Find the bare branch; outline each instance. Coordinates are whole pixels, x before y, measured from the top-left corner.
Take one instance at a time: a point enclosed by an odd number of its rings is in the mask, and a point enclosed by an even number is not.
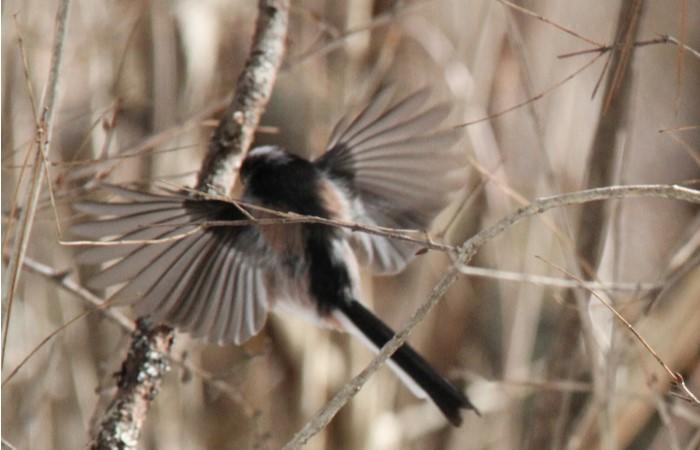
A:
[[[259,0],[258,7],[259,12],[253,42],[246,65],[239,77],[234,97],[210,140],[209,149],[199,174],[198,190],[212,193],[227,194],[234,184],[237,157],[244,156],[252,142],[255,130],[270,96],[285,48],[289,10],[289,0]],[[168,371],[167,356],[173,336],[172,328],[165,326],[152,327],[143,319],[139,319],[137,329],[133,335],[129,352],[123,364],[117,392],[100,425],[96,441],[92,444],[92,448],[111,448],[118,444],[120,448],[135,448],[144,421],[151,401],[155,398],[163,376]]]
[[[599,188],[614,183],[620,133],[628,127],[633,72],[629,68],[634,54],[633,49],[644,9],[643,0],[624,0],[619,7],[614,40],[616,48],[609,54],[593,93],[594,96],[600,84],[605,79],[604,97],[584,171],[584,187]],[[577,310],[562,307],[557,318],[557,339],[546,354],[546,377],[554,379],[564,378],[568,375],[577,352],[572,351],[582,334],[587,348],[594,349],[593,325],[586,309],[587,304],[580,292],[571,290],[566,293],[564,304],[577,304]],[[605,204],[591,203],[583,207],[578,216],[575,239],[575,254],[578,261],[571,260],[568,265],[576,268],[577,274],[586,273],[590,275],[595,273],[602,257],[609,217],[609,212]],[[562,447],[566,427],[570,424],[569,394],[549,392],[537,398],[534,404],[534,418],[541,426],[534,428],[528,448],[533,449]],[[605,401],[609,384],[599,357],[595,351],[588,351],[594,385],[592,408],[598,405],[610,406]],[[604,418],[609,411],[597,416],[602,441],[608,442],[611,434]]]
[[[521,13],[533,17],[542,22],[550,25],[557,29],[586,42],[593,45],[601,46],[601,44],[576,32],[573,30],[563,26],[543,16],[523,7],[506,0],[498,0],[498,2]]]
[[[236,171],[235,163],[238,157],[243,158],[253,140],[254,134],[271,94],[284,53],[288,22],[289,8],[289,0],[260,0],[258,20],[250,54],[245,67],[238,81],[234,98],[225,113],[210,141],[208,154],[204,160],[197,185],[199,190],[226,194],[233,187]]]
[[[667,373],[677,388],[681,389],[687,397],[686,400],[700,405],[700,399],[687,387],[681,374],[671,369],[651,346],[639,333],[630,322],[625,319],[613,306],[594,290],[586,287],[586,289],[608,309],[634,336],[646,350],[650,354],[654,357],[659,364]],[[578,282],[583,287],[585,282],[575,275],[560,266],[555,264],[540,257],[537,258],[558,270],[572,279]]]
[[[95,439],[89,447],[95,450],[117,448],[121,449],[136,448],[141,430],[152,401],[158,393],[164,376],[169,370],[167,356],[172,344],[173,336],[168,327],[160,326],[153,328],[146,319],[142,318],[137,321],[137,325],[132,335],[132,340],[127,358],[123,362],[117,381],[118,391],[109,405],[101,422]]]
[[[700,59],[700,52],[684,43],[679,42],[675,37],[668,35],[661,35],[660,37],[652,39],[638,41],[631,44],[635,47],[642,47],[651,45],[666,44],[671,44],[675,45],[680,49],[682,49],[699,59]],[[559,55],[558,58],[562,59],[592,53],[606,53],[615,48],[616,48],[616,45],[607,45],[603,46],[599,46],[594,48],[571,52]]]
[[[563,85],[573,79],[596,62],[602,55],[602,53],[593,58],[575,71],[549,87],[530,98],[524,101],[484,117],[472,120],[455,126],[455,128],[467,127],[478,123],[491,120],[530,104],[541,99]]]
[[[424,230],[410,229],[401,229],[364,224],[350,221],[346,221],[277,210],[223,196],[199,192],[184,188],[207,199],[213,199],[234,205],[249,219],[191,222],[187,225],[198,225],[194,229],[163,238],[139,240],[116,240],[106,241],[86,240],[74,241],[59,241],[64,246],[107,246],[155,244],[179,240],[195,234],[205,228],[216,227],[257,225],[262,227],[267,226],[307,223],[321,224],[349,229],[354,232],[362,232],[417,244],[425,248],[445,252],[455,251],[456,247],[447,244],[434,242],[431,238],[419,238],[414,236],[428,236]],[[266,213],[276,217],[266,218],[254,218],[248,210]],[[173,225],[166,223],[149,226],[152,227],[170,227]]]
[[[341,47],[347,39],[359,33],[370,31],[378,27],[389,24],[395,20],[400,16],[413,11],[418,8],[426,5],[430,1],[424,1],[406,2],[396,2],[394,6],[388,10],[374,17],[367,24],[343,31],[342,33],[336,33],[332,40],[324,44],[319,47],[310,49],[292,58],[284,65],[283,69],[288,70],[299,65],[304,63],[314,57],[320,57]]]
[[[475,253],[477,248],[481,247],[485,242],[492,239],[516,223],[525,218],[540,214],[554,208],[610,199],[649,197],[674,199],[697,204],[700,203],[700,191],[676,185],[630,185],[626,186],[610,186],[550,196],[541,198],[522,208],[471,238],[461,246],[460,252]]]
[[[30,186],[25,195],[25,207],[21,209],[18,229],[12,254],[8,268],[9,282],[3,296],[6,303],[6,309],[2,341],[2,355],[0,359],[0,364],[4,364],[9,326],[14,296],[20,276],[22,264],[27,248],[33,224],[45,172],[43,171],[42,162],[48,157],[53,129],[53,118],[57,102],[59,80],[62,72],[63,51],[67,33],[67,26],[70,0],[62,0],[58,6],[55,22],[55,33],[45,97],[42,103],[40,115],[37,119],[37,129],[36,133],[37,147],[33,160],[33,168]]]
[[[559,207],[609,199],[640,197],[670,198],[698,204],[700,200],[700,191],[677,186],[657,185],[616,186],[587,190],[541,198],[505,217],[493,225],[470,238],[461,245],[456,259],[433,288],[426,302],[421,305],[396,335],[384,345],[375,358],[357,375],[342,387],[324,407],[320,409],[290,441],[284,446],[282,450],[294,450],[302,447],[316,434],[325,427],[337,413],[364,385],[367,381],[406,340],[417,324],[421,322],[447,291],[459,274],[459,268],[469,263],[479,249],[488,242],[525,218],[541,214],[548,210]]]
[[[583,284],[562,278],[533,274],[499,270],[472,266],[462,266],[459,271],[465,275],[522,283],[528,283],[542,286],[564,288],[586,288],[613,291],[649,291],[662,288],[664,284],[660,283],[638,282],[584,282]]]
[[[104,315],[125,331],[131,333],[135,332],[135,325],[133,321],[114,308],[105,307],[108,301],[97,296],[70,277],[69,272],[57,270],[31,258],[24,258],[24,268],[47,279],[58,286],[73,294],[84,303],[90,307],[97,307],[87,311],[88,313],[97,312]],[[217,389],[241,406],[243,412],[247,417],[256,418],[253,408],[240,391],[230,384],[222,380],[218,379],[216,375],[195,364],[188,360],[182,359],[172,355],[165,355],[171,363],[199,376],[205,383]],[[22,368],[20,364],[3,380],[3,384],[9,380],[15,372]],[[62,331],[75,320],[85,317],[84,313],[55,331]],[[29,357],[36,353],[46,342],[46,340],[39,344]],[[57,333],[52,333],[51,338]]]

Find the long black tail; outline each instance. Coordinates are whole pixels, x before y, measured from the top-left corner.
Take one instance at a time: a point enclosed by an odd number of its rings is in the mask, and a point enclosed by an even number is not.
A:
[[[409,345],[404,344],[392,355],[392,359],[432,400],[454,426],[459,426],[462,422],[460,409],[473,409],[478,415],[478,411],[465,395],[437,372],[414,350]],[[370,311],[357,301],[344,302],[338,307],[347,317],[376,347],[380,348],[394,336],[394,332]]]

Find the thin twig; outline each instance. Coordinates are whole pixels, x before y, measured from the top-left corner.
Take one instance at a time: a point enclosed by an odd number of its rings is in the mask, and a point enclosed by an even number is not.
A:
[[[22,225],[18,229],[12,254],[7,270],[10,275],[4,297],[6,304],[6,309],[2,341],[2,354],[0,358],[0,365],[4,365],[7,343],[8,332],[15,292],[20,278],[22,264],[27,248],[33,224],[44,175],[41,162],[48,155],[53,131],[53,118],[57,103],[58,89],[62,66],[64,45],[67,33],[67,22],[70,4],[70,0],[60,0],[55,21],[55,33],[45,97],[42,104],[36,137],[38,144],[34,158],[34,166],[30,186],[25,196],[25,207],[21,210],[19,223]]]
[[[4,387],[26,364],[42,347],[71,325],[81,319],[98,310],[98,308],[92,308],[75,316],[55,329],[44,338],[22,359],[2,381],[2,387]]]
[[[32,117],[36,120],[39,116],[37,109],[37,105],[36,98],[31,80],[32,80],[31,73],[27,56],[26,49],[24,45],[24,40],[22,35],[20,26],[17,19],[17,13],[13,14],[13,19],[17,35],[17,44],[20,56],[22,62],[22,66],[28,98],[32,112]],[[38,122],[34,125],[38,126]]]
[[[647,197],[673,199],[700,204],[700,191],[676,185],[630,185],[626,186],[611,186],[555,195],[541,198],[522,208],[472,237],[461,246],[460,252],[475,253],[475,249],[483,245],[486,241],[490,240],[523,219],[532,216],[537,215],[554,208],[610,199],[633,198]]]
[[[611,69],[612,80],[608,83],[606,90],[606,97],[604,101],[603,114],[606,114],[610,108],[614,99],[621,88],[624,81],[630,86],[628,66],[631,60],[632,51],[639,26],[643,9],[643,0],[630,0],[629,4],[623,3],[619,24],[618,35],[616,38],[616,47],[613,52],[619,52],[618,55],[613,56],[613,65]]]
[[[667,373],[676,387],[684,392],[687,397],[686,400],[696,404],[700,404],[700,400],[687,386],[682,375],[678,372],[672,370],[651,346],[634,327],[631,323],[624,318],[615,308],[598,293],[594,290],[584,286],[584,281],[570,272],[554,263],[548,261],[543,258],[536,256],[539,259],[579,283],[605,306],[636,338],[649,354],[655,358],[657,362]]]
[[[273,214],[279,218],[254,218],[245,220],[229,220],[193,222],[187,224],[197,226],[192,230],[163,238],[136,240],[116,240],[106,241],[84,240],[59,241],[60,245],[71,246],[109,246],[158,244],[180,240],[211,227],[246,226],[266,226],[287,225],[303,223],[311,223],[346,228],[356,232],[362,232],[417,244],[429,249],[446,252],[455,252],[458,247],[436,242],[429,237],[421,239],[413,237],[406,233],[412,233],[426,236],[425,231],[400,229],[368,225],[349,221],[330,219],[317,216],[304,215],[292,212],[285,212],[212,194],[203,193],[203,197],[227,202],[240,207]],[[630,186],[614,186],[610,188],[627,188],[631,191],[640,192],[666,192],[663,188],[677,188],[693,192],[697,191],[679,186],[661,185],[632,185]],[[642,286],[635,283],[630,283],[622,287],[613,288],[622,290],[652,289],[659,286],[651,284]],[[562,287],[575,287],[575,285],[560,282],[552,281],[555,285]],[[174,226],[166,222],[150,226],[167,228]],[[545,282],[546,277],[541,277],[539,282]],[[610,286],[600,283],[595,286]],[[653,194],[639,194],[644,196]]]
[[[700,125],[695,124],[697,125],[689,125],[674,127],[659,129],[658,132],[661,133],[688,131],[693,130],[700,129]]]
[[[400,16],[413,11],[419,7],[425,6],[429,2],[424,0],[415,2],[396,2],[394,7],[374,17],[366,24],[336,34],[333,39],[317,48],[313,48],[293,57],[283,66],[282,70],[289,70],[305,62],[314,57],[320,57],[342,46],[347,39],[357,34],[370,31],[376,28],[390,23],[394,21]]]
[[[696,49],[678,41],[675,37],[669,35],[663,34],[658,37],[653,39],[651,39],[638,41],[633,43],[633,47],[642,47],[651,45],[666,44],[671,44],[675,45],[680,49],[682,49],[699,59],[700,59],[700,51],[696,50]],[[593,53],[606,53],[615,48],[615,45],[602,45],[594,48],[586,49],[567,53],[556,56],[561,59]]]
[[[356,376],[339,390],[327,404],[323,406],[283,448],[283,450],[294,450],[300,448],[328,424],[337,413],[364,385],[367,381],[382,365],[407,339],[416,325],[421,322],[447,291],[459,274],[459,268],[467,264],[481,247],[494,238],[525,218],[537,215],[554,208],[616,198],[645,197],[671,198],[700,204],[700,191],[677,186],[659,185],[639,185],[637,186],[613,186],[570,193],[541,198],[505,217],[493,225],[483,230],[462,244],[457,257],[434,287],[425,303],[420,306],[396,335],[385,344],[373,360]]]
[[[26,53],[18,23],[16,19],[16,15],[13,16],[18,36],[18,45],[21,57],[28,94],[32,110],[32,116],[35,120],[36,134],[37,137],[41,135],[41,131],[42,126],[39,120],[39,115],[36,109],[36,103],[31,78],[29,66]],[[51,179],[50,170],[48,163],[48,151],[41,151],[42,161],[47,179],[50,199],[52,205],[57,230],[59,237],[61,234],[61,228],[55,201],[54,191]],[[25,170],[27,161],[25,159],[25,164],[22,168],[22,173]]]
[[[108,301],[96,295],[82,285],[70,276],[70,272],[64,271],[60,271],[48,265],[44,264],[29,257],[24,260],[24,268],[51,281],[60,287],[73,294],[80,299],[87,305],[95,307],[103,307]],[[101,308],[100,313],[105,315],[111,320],[126,331],[133,332],[134,328],[134,322],[113,308]]]
[[[683,48],[685,44],[687,36],[687,22],[688,0],[682,0],[679,13],[679,31],[680,41],[677,50],[676,81],[676,91],[674,101],[675,110],[677,115],[679,110],[681,97],[683,77],[682,77],[685,64],[685,53]]]
[[[135,328],[134,322],[116,309],[108,307],[108,301],[94,294],[72,278],[69,272],[57,270],[45,264],[28,257],[24,259],[24,268],[50,281],[75,296],[91,308],[88,313],[95,311],[105,316],[126,332],[132,333]],[[250,418],[255,417],[255,411],[239,389],[220,379],[216,375],[189,361],[172,355],[166,355],[173,364],[195,374],[202,379],[204,383],[219,390],[242,407],[243,413]],[[45,339],[33,349],[30,356],[34,354],[49,341]],[[3,385],[11,379],[13,375],[21,369],[21,363],[13,371],[3,382]],[[65,330],[66,324],[56,331]],[[51,338],[58,333],[53,332]],[[84,314],[77,318],[84,317]]]
[[[186,232],[185,232],[162,238],[137,240],[123,240],[101,241],[88,240],[84,241],[68,241],[58,240],[59,244],[66,246],[110,246],[133,245],[148,245],[164,243],[176,241],[183,239],[199,232],[205,227],[203,226],[198,226]]]
[[[31,156],[31,149],[28,149],[23,159],[20,172],[18,176],[8,214],[7,215],[8,219],[2,230],[4,235],[2,239],[2,252],[4,254],[11,240],[11,231],[14,224],[14,220],[18,214],[18,210],[21,210],[18,204],[19,197],[19,193],[26,170],[30,165],[29,160]]]
[[[574,78],[595,63],[604,54],[602,53],[597,55],[585,64],[566,77],[534,96],[524,101],[487,116],[473,120],[457,125],[455,128],[467,127],[482,122],[491,120],[518,109],[541,99],[550,93]]]
[[[456,247],[446,244],[436,242],[429,237],[425,238],[419,238],[411,235],[428,236],[424,230],[402,229],[363,224],[355,222],[324,218],[319,216],[304,215],[293,212],[285,212],[221,196],[186,189],[205,198],[223,201],[234,205],[250,219],[191,222],[187,225],[198,225],[196,229],[163,238],[139,240],[122,240],[100,241],[91,240],[69,241],[60,241],[60,244],[67,246],[105,246],[158,244],[183,239],[206,228],[217,227],[242,226],[269,226],[305,223],[319,224],[349,229],[354,232],[361,232],[413,243],[428,249],[446,252],[454,252]],[[277,216],[273,218],[257,218],[248,213],[248,209]],[[174,226],[166,222],[149,226],[158,228],[162,227],[167,228]]]
[[[698,59],[700,59],[700,51],[692,47],[691,47],[685,43],[680,41],[674,37],[670,35],[661,35],[664,37],[668,40],[668,42],[672,43],[685,50],[694,56]]]
[[[680,145],[681,149],[696,163],[696,165],[700,166],[700,151],[694,148],[687,142],[681,137],[672,132],[667,135],[673,140]]]
[[[522,13],[535,18],[541,21],[554,27],[559,30],[564,32],[574,37],[584,41],[590,44],[598,46],[602,46],[602,44],[597,42],[578,33],[557,23],[550,20],[545,17],[538,14],[530,10],[506,0],[497,0],[502,4]]]
[[[633,292],[644,291],[651,291],[663,287],[663,283],[638,282],[640,283],[629,282],[625,283],[621,282],[585,282],[583,286],[580,283],[563,278],[500,270],[471,266],[462,266],[459,271],[466,275],[492,279],[522,283],[528,283],[541,286],[563,288],[586,288],[613,291],[629,291]]]

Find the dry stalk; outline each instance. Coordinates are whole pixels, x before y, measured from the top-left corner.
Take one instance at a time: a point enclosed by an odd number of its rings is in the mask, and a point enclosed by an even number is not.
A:
[[[3,296],[6,305],[6,309],[2,340],[2,354],[0,360],[0,364],[4,364],[7,345],[8,332],[14,297],[19,280],[23,261],[28,245],[45,172],[42,163],[48,157],[53,129],[53,121],[57,103],[59,81],[62,73],[63,51],[67,33],[67,26],[70,0],[62,0],[58,6],[55,22],[55,34],[45,95],[37,122],[36,139],[37,147],[33,160],[32,176],[29,188],[25,195],[24,207],[20,212],[19,227],[16,234],[15,243],[7,270],[9,274],[9,282]]]

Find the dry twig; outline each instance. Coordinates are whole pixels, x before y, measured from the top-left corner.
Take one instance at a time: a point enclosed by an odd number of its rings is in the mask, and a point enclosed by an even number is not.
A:
[[[396,335],[384,345],[375,358],[357,375],[342,387],[324,407],[319,410],[291,440],[284,446],[282,450],[294,450],[302,447],[315,435],[324,428],[337,413],[364,385],[368,380],[407,339],[417,324],[421,322],[447,291],[459,274],[459,268],[467,264],[481,247],[525,218],[534,216],[554,208],[616,198],[647,197],[670,198],[700,204],[700,191],[677,186],[649,185],[637,186],[613,186],[564,194],[541,198],[505,217],[493,225],[485,229],[466,241],[461,245],[456,259],[433,288],[426,302],[421,305]]]
[[[20,276],[22,264],[27,248],[33,224],[44,175],[42,161],[46,160],[49,152],[53,128],[53,118],[57,103],[58,89],[62,66],[64,45],[67,33],[67,26],[70,0],[62,0],[58,6],[55,22],[55,33],[45,97],[42,103],[40,115],[37,119],[36,141],[37,147],[33,160],[33,168],[30,186],[25,195],[24,207],[20,212],[19,227],[16,234],[15,243],[7,270],[9,274],[9,282],[3,296],[6,302],[6,308],[2,342],[2,355],[0,359],[0,364],[4,364],[8,332],[15,293]]]
[[[604,98],[584,172],[584,186],[591,188],[608,186],[614,183],[615,163],[618,153],[619,134],[627,128],[632,85],[632,75],[630,63],[633,56],[632,45],[635,41],[643,9],[642,0],[625,0],[619,7],[615,37],[616,49],[609,54],[593,95],[607,73]],[[557,322],[558,338],[547,353],[546,368],[546,377],[554,379],[565,378],[569,375],[576,352],[572,351],[582,332],[587,345],[590,349],[593,342],[593,327],[586,309],[586,303],[579,291],[567,291],[565,304],[577,304],[578,311],[562,308]],[[609,215],[605,204],[591,203],[585,206],[578,217],[577,233],[575,239],[575,255],[579,261],[570,260],[568,264],[583,273],[594,274],[602,257]],[[540,425],[533,430],[528,448],[534,449],[562,447],[565,429],[570,422],[570,395],[550,392],[538,397],[534,405],[534,421]],[[589,352],[594,384],[592,408],[598,405],[609,405],[605,400],[608,387],[604,370],[594,352]],[[612,435],[602,414],[597,416],[604,442],[609,443]]]
[[[4,386],[23,366],[32,356],[61,331],[65,330],[69,325],[82,318],[88,313],[97,312],[104,315],[126,332],[132,333],[136,330],[134,322],[116,309],[108,307],[106,300],[94,294],[72,278],[69,272],[57,270],[47,265],[27,257],[24,261],[24,268],[46,279],[73,294],[91,309],[64,324],[39,343],[13,370],[2,382]],[[220,379],[214,374],[199,366],[194,364],[190,361],[168,354],[166,356],[170,363],[196,375],[202,379],[204,383],[213,387],[222,392],[235,402],[240,405],[245,415],[251,418],[255,416],[253,408],[243,395],[241,391],[230,384]]]
[[[199,232],[205,228],[215,227],[256,225],[257,226],[268,226],[305,223],[312,223],[345,228],[355,232],[362,232],[417,244],[425,248],[445,252],[454,252],[457,248],[447,244],[434,242],[423,230],[398,229],[354,222],[299,214],[292,212],[286,212],[257,205],[221,196],[190,190],[205,198],[214,199],[235,205],[239,210],[249,218],[240,220],[193,222],[189,225],[198,225],[194,229],[164,238],[141,240],[122,240],[100,241],[91,240],[69,241],[59,241],[64,246],[107,246],[155,244],[179,240]],[[247,210],[267,213],[277,217],[269,218],[255,218]],[[170,227],[167,222],[150,227]],[[427,237],[423,238],[414,237],[417,235]]]
[[[683,398],[687,401],[700,405],[700,399],[689,389],[685,383],[684,378],[679,372],[672,370],[651,346],[640,334],[628,320],[623,316],[606,300],[597,292],[589,287],[585,287],[585,282],[575,275],[558,265],[539,257],[536,257],[577,282],[588,291],[606,307],[635,337],[650,355],[654,357],[658,363],[667,373],[673,382],[675,386],[685,394]]]
[[[651,45],[666,44],[672,44],[700,59],[700,52],[684,43],[679,42],[675,37],[663,34],[656,38],[647,40],[637,41],[632,44],[635,47],[642,47]],[[558,58],[562,59],[592,53],[606,53],[618,47],[617,45],[610,45],[598,46],[594,48],[576,51],[558,55]]]
[[[550,93],[573,79],[596,62],[603,55],[601,53],[567,76],[530,98],[524,101],[484,117],[483,117],[466,122],[456,126],[457,128],[467,127],[482,122],[491,120],[528,105],[543,98]]]
[[[515,4],[507,0],[497,0],[502,4],[519,12],[532,17],[572,36],[593,45],[601,46],[601,44],[576,32],[569,28],[563,26],[543,16],[521,6]]]

